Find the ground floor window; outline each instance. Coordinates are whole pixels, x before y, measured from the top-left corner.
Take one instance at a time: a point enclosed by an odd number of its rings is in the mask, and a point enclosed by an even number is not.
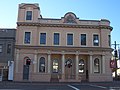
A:
[[[94,73],[99,73],[100,71],[100,61],[97,57],[95,60],[94,58]]]
[[[39,72],[45,72],[45,58],[43,57],[41,57],[39,61]]]
[[[56,59],[54,60],[53,61],[53,73],[57,73],[58,71],[58,60]]]
[[[79,61],[79,73],[84,73],[84,60],[82,59],[80,60]]]

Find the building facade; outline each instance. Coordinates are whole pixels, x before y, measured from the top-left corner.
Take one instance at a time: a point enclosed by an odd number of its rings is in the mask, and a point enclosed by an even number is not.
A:
[[[19,4],[18,14],[17,27],[16,35],[15,56],[15,73],[14,80],[17,81],[27,81],[48,82],[55,82],[53,81],[62,82],[76,82],[87,81],[91,82],[108,81],[112,81],[112,76],[109,61],[110,63],[112,48],[111,50],[110,44],[111,44],[110,40],[112,28],[110,25],[110,21],[105,19],[97,20],[82,20],[77,17],[74,13],[70,12],[66,13],[61,19],[45,18],[44,19],[40,13],[40,9],[38,4],[27,4],[21,3],[23,4]]]
[[[8,76],[9,78],[9,69],[8,62],[11,62],[11,64],[14,60],[14,53],[15,39],[15,33],[16,29],[2,29],[1,27],[0,32],[0,75],[2,78],[2,80],[9,80]]]

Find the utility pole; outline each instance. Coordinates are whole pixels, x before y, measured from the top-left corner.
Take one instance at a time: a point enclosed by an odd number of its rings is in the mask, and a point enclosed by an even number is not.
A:
[[[114,44],[111,44],[115,46],[114,48],[114,52],[115,62],[115,80],[117,80],[117,68],[118,70],[117,63],[117,58],[118,56],[116,46],[119,45],[118,43],[117,45],[115,40]]]

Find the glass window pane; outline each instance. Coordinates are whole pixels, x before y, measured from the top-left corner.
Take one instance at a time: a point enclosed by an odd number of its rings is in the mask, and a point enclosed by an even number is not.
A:
[[[26,20],[32,20],[32,11],[27,11],[26,14]]]
[[[2,51],[2,45],[0,45],[0,54]]]
[[[111,35],[108,35],[108,43],[110,47],[111,45]]]
[[[12,49],[11,44],[8,44],[7,47],[7,53],[10,54],[11,52],[11,47]]]
[[[40,33],[40,44],[46,44],[46,33]]]
[[[93,34],[93,45],[95,46],[99,46],[99,36],[95,34],[94,36]]]
[[[45,58],[43,57],[41,57],[39,61],[39,72],[45,72]]]
[[[73,45],[73,34],[67,34],[67,45]]]
[[[54,73],[58,72],[58,60],[56,59],[54,60],[53,61],[53,71]]]
[[[97,57],[94,61],[94,73],[99,73],[100,71],[99,63],[99,59]]]
[[[86,34],[81,34],[81,45],[86,45]]]
[[[79,73],[84,73],[84,60],[82,59],[80,60],[79,61]]]
[[[31,32],[25,32],[25,36],[24,41],[25,44],[30,44],[30,42]]]
[[[54,45],[59,45],[59,33],[54,33]]]

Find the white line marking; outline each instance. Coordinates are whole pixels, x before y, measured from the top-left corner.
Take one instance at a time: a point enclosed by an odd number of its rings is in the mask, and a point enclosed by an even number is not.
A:
[[[101,88],[106,89],[107,87],[100,86],[96,85],[89,85],[89,86]]]
[[[71,85],[66,85],[76,90],[81,90]]]

